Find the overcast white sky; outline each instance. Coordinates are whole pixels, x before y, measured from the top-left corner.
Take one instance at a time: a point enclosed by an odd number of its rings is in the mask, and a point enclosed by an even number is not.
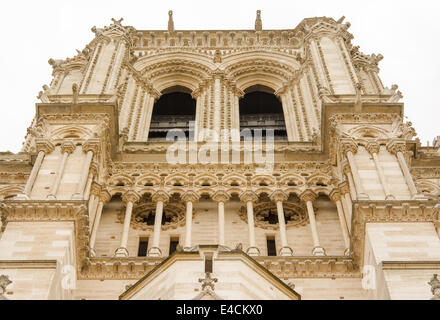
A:
[[[338,19],[344,14],[352,26],[349,30],[355,37],[353,43],[360,46],[363,53],[381,53],[385,57],[380,64],[382,82],[389,87],[396,82],[404,96],[406,117],[412,122],[423,144],[440,134],[440,129],[437,124],[440,119],[439,103],[440,79],[439,37],[440,31],[440,2],[432,0],[405,1],[377,0],[362,1],[328,0],[285,1],[271,0],[174,1],[160,0],[151,1],[119,0],[94,1],[90,0],[59,1],[1,1],[0,8],[3,16],[0,20],[1,36],[0,65],[1,74],[0,81],[1,106],[0,121],[0,151],[18,152],[35,112],[36,97],[42,85],[50,83],[52,69],[47,62],[49,58],[62,59],[76,55],[75,49],[82,49],[93,37],[91,26],[101,27],[110,23],[110,18],[124,18],[123,24],[133,26],[138,29],[166,29],[169,9],[174,11],[175,29],[253,29],[256,9],[262,9],[263,28],[272,29],[295,28],[304,17],[326,16]]]

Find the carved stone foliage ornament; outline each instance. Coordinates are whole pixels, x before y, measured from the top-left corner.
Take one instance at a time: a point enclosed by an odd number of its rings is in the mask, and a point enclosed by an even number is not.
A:
[[[437,274],[434,274],[432,278],[428,283],[431,287],[431,291],[433,295],[433,298],[430,300],[440,300],[440,281]]]
[[[8,285],[12,283],[12,282],[9,278],[9,276],[5,275],[0,275],[0,300],[6,299],[4,296],[5,292],[6,294],[6,289]]]

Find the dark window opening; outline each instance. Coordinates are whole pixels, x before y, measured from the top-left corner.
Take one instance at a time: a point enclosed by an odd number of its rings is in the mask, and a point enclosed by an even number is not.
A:
[[[138,252],[138,256],[141,257],[145,256],[147,255],[148,243],[148,238],[140,238],[139,243]]]
[[[186,139],[190,139],[189,124],[190,121],[195,121],[196,105],[196,101],[192,97],[189,90],[183,87],[176,86],[163,92],[162,96],[155,102],[153,109],[149,132],[148,141],[165,141],[168,132],[172,132],[175,131],[174,140],[178,140],[183,131],[185,135]]]
[[[153,211],[145,217],[143,217],[142,222],[143,222],[150,226],[154,226],[155,218],[155,211]],[[165,225],[167,222],[171,222],[172,220],[172,218],[166,216],[165,212],[163,212],[162,218],[161,225]]]
[[[274,213],[270,210],[269,209],[268,215],[263,218],[263,220],[268,222],[270,224],[277,224],[278,222],[278,217],[277,213]]]
[[[239,101],[240,121],[240,130],[247,129],[251,130],[253,136],[258,136],[258,132],[256,135],[254,130],[262,129],[261,136],[264,141],[265,139],[267,130],[274,130],[274,141],[287,141],[287,132],[282,105],[279,99],[274,95],[272,89],[261,86],[249,88],[243,98]],[[242,135],[241,139],[244,139]]]
[[[212,273],[213,271],[213,254],[211,253],[205,253],[205,273]]]
[[[179,238],[172,237],[171,239],[170,237],[169,251],[169,255],[172,255],[176,250],[178,244],[179,246]]]
[[[275,256],[277,255],[276,250],[276,245],[274,236],[268,236],[267,239],[267,255],[270,256]]]

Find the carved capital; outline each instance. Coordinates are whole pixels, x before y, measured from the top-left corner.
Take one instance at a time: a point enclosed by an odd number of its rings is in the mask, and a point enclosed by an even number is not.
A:
[[[387,143],[386,147],[389,152],[395,155],[399,152],[405,153],[406,149],[406,144],[404,140],[398,139],[392,139]]]
[[[345,139],[341,139],[340,144],[341,142],[342,151],[345,155],[346,154],[350,151],[354,154],[353,155],[357,153],[358,147],[357,143],[352,139],[347,138]]]
[[[380,150],[380,144],[378,142],[374,141],[369,141],[365,147],[367,151],[371,154],[375,153],[378,154]]]
[[[351,173],[351,169],[348,162],[346,161],[345,161],[342,166],[343,173],[347,175]]]
[[[344,195],[350,192],[349,185],[347,181],[345,181],[341,183],[340,182],[339,186],[338,186],[342,194]]]
[[[230,196],[225,191],[221,190],[217,191],[213,194],[212,199],[216,202],[225,202],[229,200]]]
[[[110,193],[106,190],[102,190],[104,191],[101,191],[99,195],[99,199],[104,203],[108,203],[110,201],[111,197]]]
[[[276,190],[269,196],[272,201],[276,202],[280,201],[283,202],[287,200],[288,198],[288,196],[284,191],[280,190]]]
[[[122,196],[122,200],[125,204],[126,203],[130,202],[135,203],[140,200],[140,196],[139,195],[136,191],[130,190]]]
[[[185,202],[191,202],[193,203],[198,201],[200,197],[196,192],[192,191],[186,191],[183,195],[182,193],[181,199]]]
[[[306,203],[309,201],[313,203],[317,198],[318,197],[315,192],[314,192],[311,190],[305,190],[300,196],[300,200]]]
[[[336,203],[336,202],[341,200],[341,194],[339,190],[340,189],[333,189],[329,195],[329,197],[332,201]]]
[[[250,201],[254,202],[258,200],[258,195],[254,192],[250,190],[245,190],[240,196],[240,200],[245,203],[249,202]]]
[[[63,154],[65,153],[72,154],[76,147],[74,143],[73,142],[69,140],[70,141],[64,141],[61,146],[61,151]]]
[[[92,195],[99,196],[101,192],[102,188],[101,185],[95,182],[93,183],[92,183],[91,187],[90,192]]]
[[[95,155],[98,153],[99,149],[99,140],[97,139],[88,139],[83,145],[83,151],[87,153],[87,152],[92,151]]]
[[[43,151],[45,154],[49,154],[54,150],[54,146],[52,142],[49,139],[39,138],[35,140],[37,152]]]
[[[161,201],[165,203],[166,202],[168,201],[170,197],[168,193],[162,190],[160,190],[156,192],[152,197],[153,202],[157,202]]]
[[[96,162],[92,162],[90,166],[90,169],[89,170],[92,175],[96,177],[98,172],[98,164]]]

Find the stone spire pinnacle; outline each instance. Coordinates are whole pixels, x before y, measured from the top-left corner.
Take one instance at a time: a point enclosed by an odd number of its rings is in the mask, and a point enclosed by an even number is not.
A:
[[[174,32],[174,26],[173,15],[173,11],[171,10],[169,10],[168,15],[169,15],[168,26],[168,31],[170,32]]]
[[[261,10],[257,10],[256,13],[255,27],[255,31],[262,31],[262,23],[261,14]]]

